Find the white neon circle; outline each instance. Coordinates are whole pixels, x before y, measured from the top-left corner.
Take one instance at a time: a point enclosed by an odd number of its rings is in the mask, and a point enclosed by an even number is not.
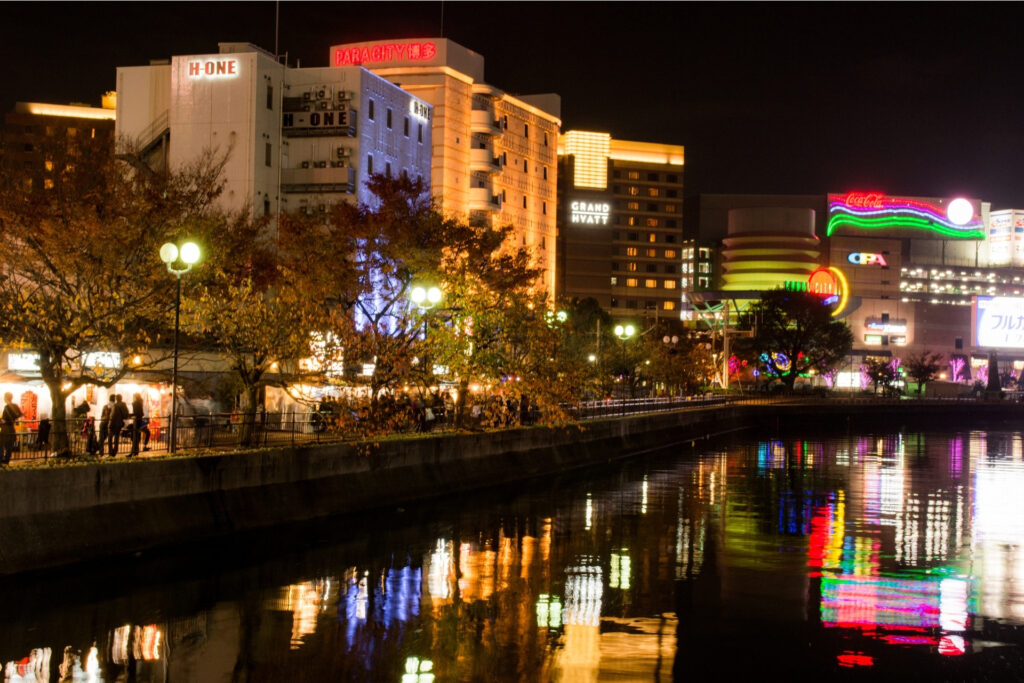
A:
[[[974,214],[974,210],[972,205],[967,199],[961,198],[956,198],[950,202],[947,208],[947,216],[951,222],[957,225],[965,225],[970,221]]]

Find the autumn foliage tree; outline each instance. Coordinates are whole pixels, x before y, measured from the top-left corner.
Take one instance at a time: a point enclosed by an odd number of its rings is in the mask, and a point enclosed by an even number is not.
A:
[[[86,137],[51,140],[42,144],[50,174],[41,186],[30,184],[11,158],[0,169],[0,340],[4,345],[38,352],[41,377],[50,392],[53,419],[52,448],[58,455],[70,452],[65,407],[66,398],[83,384],[112,386],[129,371],[132,358],[163,341],[165,314],[173,304],[172,283],[157,255],[161,243],[198,232],[209,232],[222,219],[213,204],[221,190],[221,162],[209,155],[171,174],[144,173],[113,157],[110,148]],[[92,362],[94,352],[106,352],[102,363]]]

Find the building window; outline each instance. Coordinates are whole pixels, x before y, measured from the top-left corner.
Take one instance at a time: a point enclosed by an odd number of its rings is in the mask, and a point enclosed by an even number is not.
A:
[[[267,109],[272,110],[273,108],[273,88],[272,84],[267,84],[266,101],[266,105]]]
[[[548,133],[544,131],[543,136],[543,146],[546,147],[548,146]]]
[[[637,278],[627,278],[626,281],[626,286],[629,287],[637,287],[639,282]]]
[[[392,127],[392,108],[386,108],[386,127],[390,130]]]
[[[649,300],[645,301],[645,309],[648,310],[655,310],[657,307],[657,302],[652,300]]]
[[[404,136],[409,138],[410,132],[410,121],[407,115],[404,119]]]
[[[507,196],[505,188],[504,190],[503,188],[501,196],[502,198],[502,202],[506,202],[507,200]]]
[[[645,250],[645,252],[646,256],[652,258],[656,258],[657,254],[657,250],[653,248],[649,248]]]
[[[639,210],[639,203],[635,201],[631,201],[626,203],[626,205],[627,209],[632,210]]]
[[[687,288],[689,282],[688,278],[683,277],[685,278],[681,278],[681,285],[683,289]]]
[[[627,309],[636,309],[637,307],[637,301],[635,300],[627,300],[626,305]]]
[[[678,283],[674,280],[663,280],[663,287],[666,289],[676,289]]]
[[[529,125],[524,123],[524,137],[528,139],[529,137]]]
[[[610,277],[610,282],[611,286],[617,286],[617,282],[618,278],[614,276]]]
[[[656,203],[648,203],[647,206],[647,211],[652,212],[657,212],[658,210],[658,204]]]
[[[422,124],[418,124],[418,142],[421,143],[423,142],[423,126]]]
[[[660,189],[651,187],[652,188],[648,188],[648,196],[655,197],[659,196],[659,190]]]
[[[628,174],[628,179],[631,180],[638,180],[640,176],[638,171],[629,171]]]
[[[524,194],[522,202],[522,208],[526,209],[527,207],[527,198]]]
[[[270,143],[265,143],[265,165],[269,168],[272,164],[272,147]]]
[[[264,198],[263,209],[263,216],[269,216],[271,207],[269,198]]]
[[[629,234],[628,232],[628,240],[631,241],[638,241],[638,233],[634,232],[630,232]]]
[[[667,274],[675,274],[676,272],[676,267],[672,265],[665,265],[664,268],[664,272]]]
[[[666,222],[666,227],[669,228],[675,228],[677,227],[677,223],[675,219],[667,219]]]
[[[385,175],[390,178],[391,176],[391,166],[390,162],[386,162],[385,171]]]
[[[674,301],[663,301],[663,310],[671,311],[675,310],[676,306]]]
[[[676,198],[677,196],[677,191],[673,189],[670,189],[666,191],[666,196],[670,198]]]
[[[634,257],[638,255],[638,247],[625,247],[625,255]]]
[[[673,234],[669,234],[665,236],[665,241],[668,243],[675,243],[677,237]]]
[[[656,182],[660,179],[658,174],[653,172],[649,172],[647,175],[647,180]]]
[[[627,217],[627,225],[630,226],[634,226],[637,224],[637,220],[635,216],[631,216]]]
[[[614,272],[615,271],[619,270],[619,265],[616,261],[611,264],[611,268]]]
[[[657,273],[657,264],[647,264],[646,267],[646,272],[651,273]]]
[[[373,159],[372,155],[367,155],[367,174],[372,176],[373,172]]]
[[[631,272],[635,272],[637,269],[637,263],[635,262],[631,262],[627,263],[627,270]]]
[[[528,172],[528,164],[527,160],[524,159],[523,162],[523,172],[526,173]]]
[[[375,108],[373,99],[368,99],[368,117],[372,122],[375,118]]]
[[[666,204],[664,208],[664,211],[668,213],[676,213],[678,207],[674,204]]]
[[[542,176],[544,180],[547,180],[548,178],[547,168],[543,166],[542,171]]]
[[[657,288],[659,282],[655,279],[646,279],[645,282],[645,287],[648,288]]]
[[[667,177],[667,182],[671,183],[675,183],[679,181],[677,175],[671,174],[670,173]]]
[[[628,193],[633,196],[635,196],[639,195],[639,188],[634,186],[630,186],[628,189]]]
[[[542,215],[546,215],[546,201],[545,201],[543,202],[542,203]]]
[[[646,222],[647,227],[658,227],[659,223],[658,219],[656,218],[648,218],[647,217]]]
[[[677,255],[676,249],[666,249],[664,252],[664,258],[674,259]]]
[[[698,272],[705,274],[710,273],[710,264],[706,263],[700,263],[698,267]]]
[[[650,243],[656,243],[657,241],[657,233],[650,233],[649,232],[647,241]]]

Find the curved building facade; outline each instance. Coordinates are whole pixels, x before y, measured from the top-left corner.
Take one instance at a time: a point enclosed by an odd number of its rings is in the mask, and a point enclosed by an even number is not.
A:
[[[734,209],[728,212],[728,235],[722,242],[722,291],[768,290],[785,286],[787,281],[806,281],[811,272],[818,268],[820,256],[820,242],[815,233],[815,212],[810,209],[767,207]]]

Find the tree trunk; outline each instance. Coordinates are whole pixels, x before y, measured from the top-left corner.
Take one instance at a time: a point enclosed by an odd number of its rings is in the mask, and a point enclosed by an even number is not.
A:
[[[252,446],[256,435],[257,400],[258,387],[251,385],[247,385],[243,390],[241,396],[241,419],[239,423],[238,444],[244,447]]]
[[[69,434],[73,425],[69,425],[65,403],[67,395],[61,388],[62,384],[60,380],[46,379],[45,381],[51,397],[51,419],[50,448],[57,457],[67,457],[72,455]]]

